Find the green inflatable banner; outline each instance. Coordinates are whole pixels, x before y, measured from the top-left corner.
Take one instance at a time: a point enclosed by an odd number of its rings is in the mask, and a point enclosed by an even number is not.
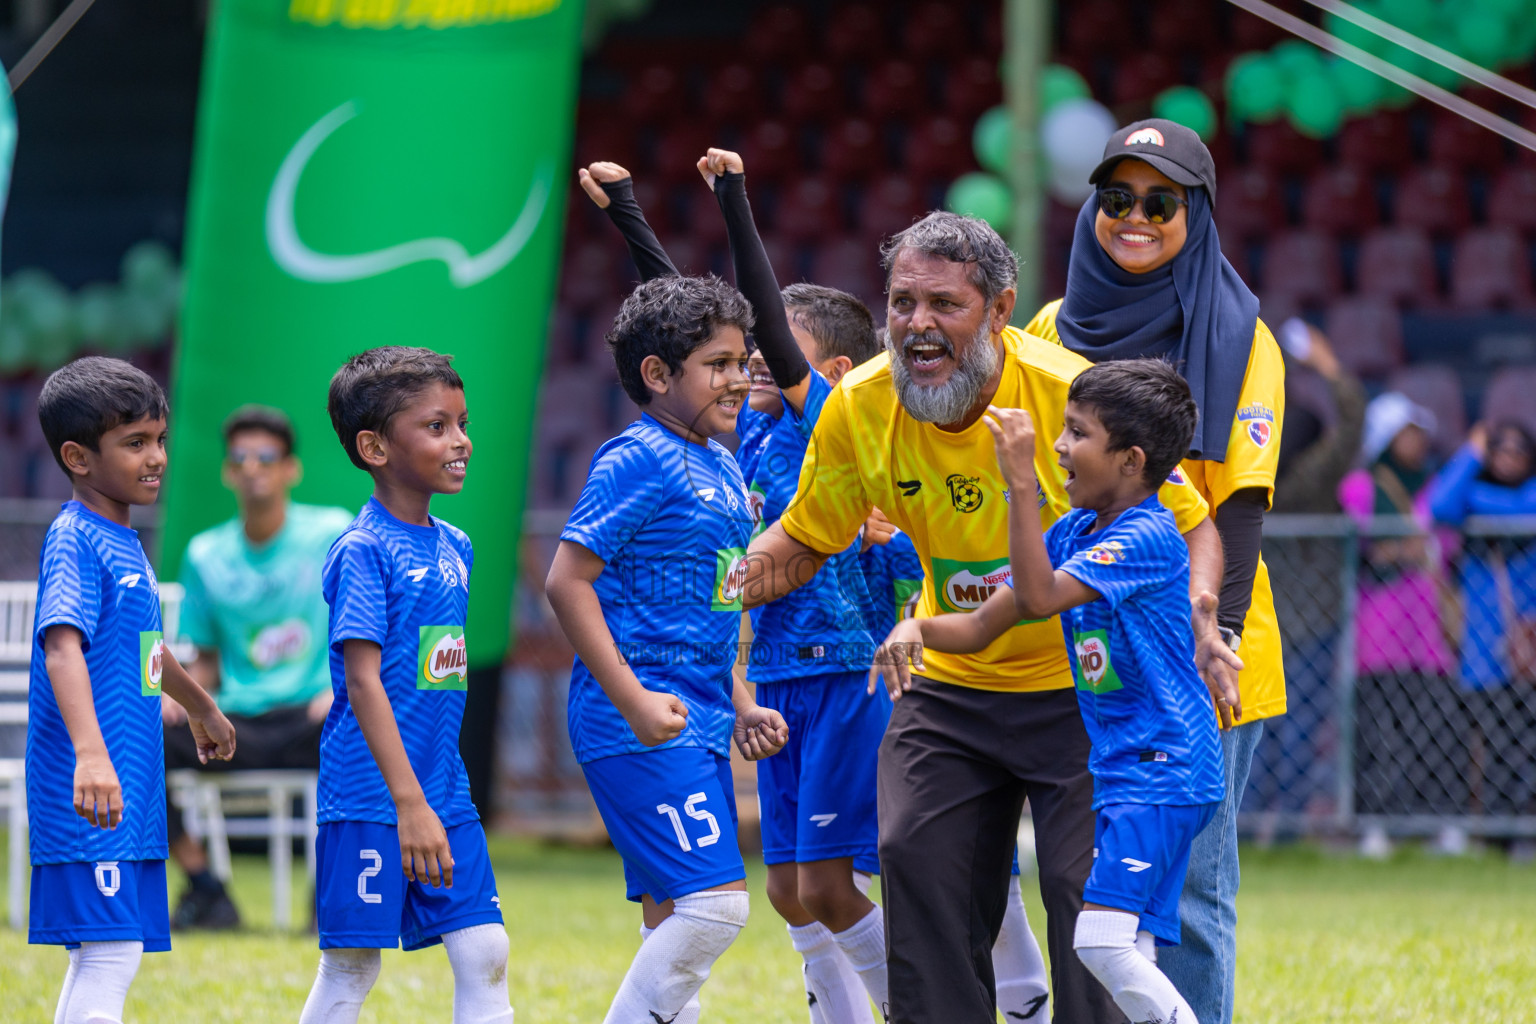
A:
[[[506,649],[530,439],[563,222],[582,18],[579,0],[215,0],[210,24],[197,131],[186,253],[187,293],[172,380],[172,458],[161,557],[163,575],[174,580],[189,537],[233,514],[234,500],[220,485],[221,421],[238,405],[254,401],[281,407],[293,418],[305,471],[296,500],[358,508],[371,490],[368,477],[348,462],[325,413],[329,377],[350,354],[379,345],[422,345],[453,355],[466,386],[475,450],[464,492],[433,501],[433,512],[469,532],[476,554],[467,643],[471,668],[497,664]]]

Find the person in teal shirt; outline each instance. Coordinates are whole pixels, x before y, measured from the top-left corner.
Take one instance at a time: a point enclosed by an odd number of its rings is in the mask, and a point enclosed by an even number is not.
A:
[[[198,683],[216,695],[219,707],[239,729],[240,744],[234,760],[201,765],[181,723],[181,706],[165,701],[166,769],[232,770],[318,768],[320,731],[332,700],[327,651],[328,611],[320,586],[320,571],[330,546],[353,518],[346,509],[293,504],[288,495],[301,476],[291,424],[280,410],[249,405],[236,410],[223,424],[226,452],[222,481],[236,494],[239,516],[191,538],[180,578],[185,589],[179,636],[195,645],[199,656],[189,667]],[[205,848],[186,833],[178,808],[168,805],[169,852],[190,879],[171,916],[173,929],[238,927],[240,914],[220,881],[210,870]]]

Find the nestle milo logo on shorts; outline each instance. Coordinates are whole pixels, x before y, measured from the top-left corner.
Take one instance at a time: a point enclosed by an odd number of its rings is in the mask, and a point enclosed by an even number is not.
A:
[[[163,692],[161,688],[164,662],[164,646],[163,633],[159,631],[144,631],[140,633],[141,696],[158,696]]]
[[[745,548],[727,548],[716,550],[717,567],[710,608],[715,611],[741,611],[743,594],[747,572],[746,552]]]
[[[467,659],[464,627],[460,625],[424,626],[419,627],[418,661],[419,665],[417,690],[467,690]]]
[[[967,562],[934,557],[932,562],[939,604],[942,611],[959,612],[976,610],[1001,586],[1011,585],[1011,569],[1007,557],[981,562]]]
[[[248,659],[254,667],[260,670],[266,670],[282,664],[298,661],[309,651],[310,631],[308,624],[302,618],[293,618],[261,627],[255,631],[248,648]]]
[[[1079,688],[1101,695],[1121,689],[1122,685],[1112,663],[1111,654],[1106,629],[1074,633],[1074,646],[1079,669],[1077,684]]]

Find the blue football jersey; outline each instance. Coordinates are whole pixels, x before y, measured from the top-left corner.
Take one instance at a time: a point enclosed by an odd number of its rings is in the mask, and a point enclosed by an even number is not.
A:
[[[865,619],[870,601],[859,559],[859,541],[855,541],[849,548],[829,558],[807,583],[763,607],[752,617],[754,633],[748,676],[753,682],[779,682],[869,669],[873,647]],[[750,482],[753,495],[760,494],[763,507],[761,528],[766,529],[793,504],[810,438],[832,385],[813,368],[803,410],[797,414],[786,402],[782,417],[774,424]]]
[[[748,404],[739,411],[736,430],[738,441],[735,457],[745,481],[752,481],[757,465],[770,439],[772,431],[778,420],[769,414],[757,411]]]
[[[859,557],[870,600],[866,613],[866,620],[871,637],[876,644],[883,643],[898,620],[914,617],[917,602],[921,595],[924,574],[921,561],[909,536],[898,529],[887,544],[873,546]]]
[[[396,808],[347,696],[343,643],[349,639],[368,640],[381,646],[381,677],[408,758],[429,804],[445,828],[478,819],[458,746],[467,688],[466,618],[473,547],[465,533],[434,516],[431,527],[400,522],[372,497],[331,547],[322,572],[322,589],[329,608],[330,669],[334,702],[322,730],[318,822],[357,821],[397,824]]]
[[[157,860],[168,856],[164,780],[164,741],[160,715],[161,675],[164,644],[157,581],[135,531],[105,519],[79,502],[69,501],[48,529],[41,556],[31,658],[26,753],[26,779],[32,863]],[[74,749],[47,673],[43,642],[48,627],[69,624],[81,632],[96,717],[123,794],[123,818],[115,831],[98,828],[76,814],[73,807]]]
[[[703,747],[727,757],[734,718],[731,669],[738,655],[745,553],[753,522],[740,469],[730,453],[718,443],[692,444],[644,415],[596,452],[586,482],[560,539],[587,547],[607,564],[594,584],[606,623],[625,660],[646,689],[676,694],[688,708],[687,726],[679,737],[658,747],[643,747],[578,655],[573,668],[568,705],[568,723],[575,755],[583,763],[605,757],[682,746]]]
[[[1111,803],[1186,805],[1220,801],[1224,792],[1223,765],[1215,713],[1208,690],[1196,671],[1190,617],[1188,548],[1171,514],[1154,496],[1119,515],[1108,527],[1094,532],[1096,512],[1075,508],[1058,520],[1045,535],[1051,562],[1100,594],[1101,598],[1061,614],[1082,715],[1092,744],[1089,766],[1095,779],[1095,808]]]

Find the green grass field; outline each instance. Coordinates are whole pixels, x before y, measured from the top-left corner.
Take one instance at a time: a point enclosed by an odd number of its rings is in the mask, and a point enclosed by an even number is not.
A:
[[[1495,855],[1439,860],[1408,852],[1384,864],[1332,856],[1307,847],[1271,851],[1245,850],[1237,1019],[1245,1024],[1413,1022],[1417,1024],[1536,1024],[1536,866],[1512,864]],[[496,840],[492,846],[512,947],[509,975],[513,1004],[522,1023],[599,1022],[638,942],[639,911],[623,901],[620,863],[610,851],[560,849]],[[147,956],[127,1004],[127,1021],[159,1024],[296,1021],[319,956],[312,937],[271,932],[267,865],[262,859],[239,858],[236,865],[237,896],[252,928],[236,935],[176,937],[174,953]],[[803,1024],[806,1020],[797,959],[762,892],[761,867],[751,871],[754,920],[719,964],[703,993],[705,1020],[746,1024]],[[373,1024],[447,1024],[451,1015],[451,972],[440,948],[408,954],[390,951],[362,1019]],[[59,948],[27,946],[24,936],[0,929],[0,1022],[49,1022],[66,958]],[[1037,932],[1043,916],[1026,883]]]

